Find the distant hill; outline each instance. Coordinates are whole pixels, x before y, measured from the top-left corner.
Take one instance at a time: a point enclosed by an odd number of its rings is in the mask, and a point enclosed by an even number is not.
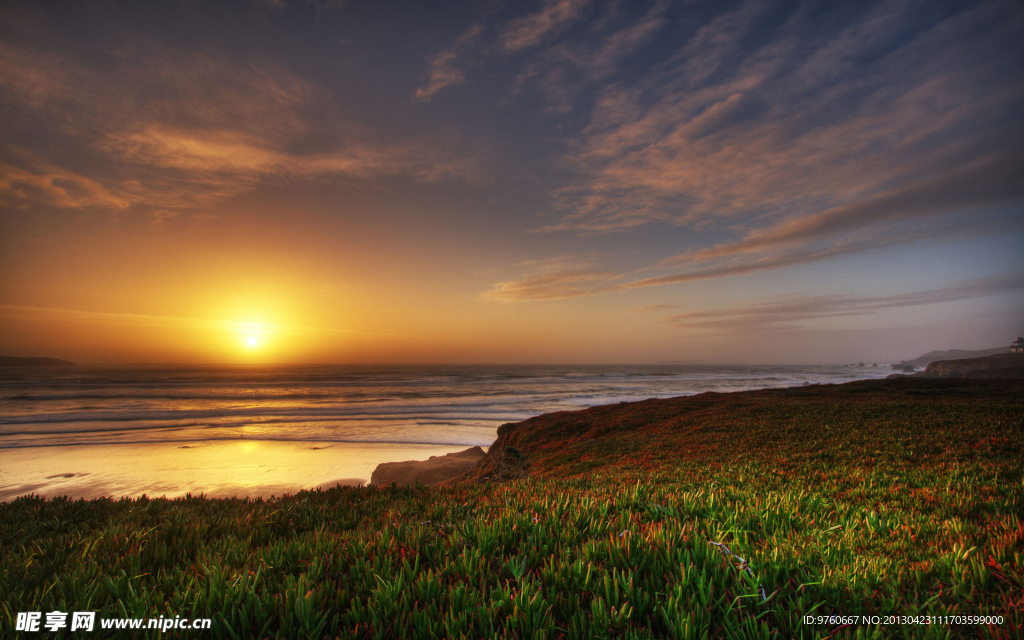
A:
[[[912,365],[918,368],[923,368],[932,362],[948,360],[955,360],[988,356],[1008,353],[1009,348],[1006,346],[980,350],[961,350],[957,349],[932,351],[912,360],[901,361],[900,365]]]
[[[42,367],[65,366],[75,366],[76,363],[59,359],[46,357],[22,357],[0,356],[0,367]]]

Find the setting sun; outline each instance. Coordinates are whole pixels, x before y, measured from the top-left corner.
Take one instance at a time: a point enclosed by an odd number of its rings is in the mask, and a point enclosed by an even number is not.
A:
[[[253,351],[262,349],[266,344],[268,338],[274,331],[274,326],[268,323],[248,322],[240,322],[233,325],[233,331],[239,338],[244,348],[248,351]]]

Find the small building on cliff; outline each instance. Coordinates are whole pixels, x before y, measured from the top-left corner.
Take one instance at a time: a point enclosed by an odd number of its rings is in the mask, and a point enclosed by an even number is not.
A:
[[[1016,341],[1011,344],[1010,349],[1010,353],[1024,353],[1024,337],[1019,337]]]

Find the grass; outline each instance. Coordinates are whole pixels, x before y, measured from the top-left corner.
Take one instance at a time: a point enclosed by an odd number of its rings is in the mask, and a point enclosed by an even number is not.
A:
[[[97,610],[100,617],[210,617],[211,630],[178,632],[180,636],[224,638],[826,638],[1015,638],[1024,626],[1024,464],[1024,383],[908,379],[647,401],[544,416],[501,428],[494,452],[513,446],[529,460],[530,477],[505,481],[484,480],[492,471],[485,460],[478,478],[436,487],[338,488],[269,500],[151,499],[78,501],[29,497],[0,505],[0,636],[12,635],[17,611]],[[806,616],[1002,616],[1002,624],[804,624]]]

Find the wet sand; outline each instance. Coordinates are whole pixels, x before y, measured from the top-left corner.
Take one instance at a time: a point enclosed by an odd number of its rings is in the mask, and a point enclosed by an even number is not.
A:
[[[46,497],[67,496],[74,498],[161,496],[171,498],[201,493],[211,497],[271,497],[319,487],[328,488],[337,485],[358,485],[368,483],[374,469],[383,462],[416,459],[421,460],[463,450],[465,445],[411,445],[322,442],[218,441],[192,443],[186,446],[178,444],[102,445],[0,449],[0,502],[31,493]]]

